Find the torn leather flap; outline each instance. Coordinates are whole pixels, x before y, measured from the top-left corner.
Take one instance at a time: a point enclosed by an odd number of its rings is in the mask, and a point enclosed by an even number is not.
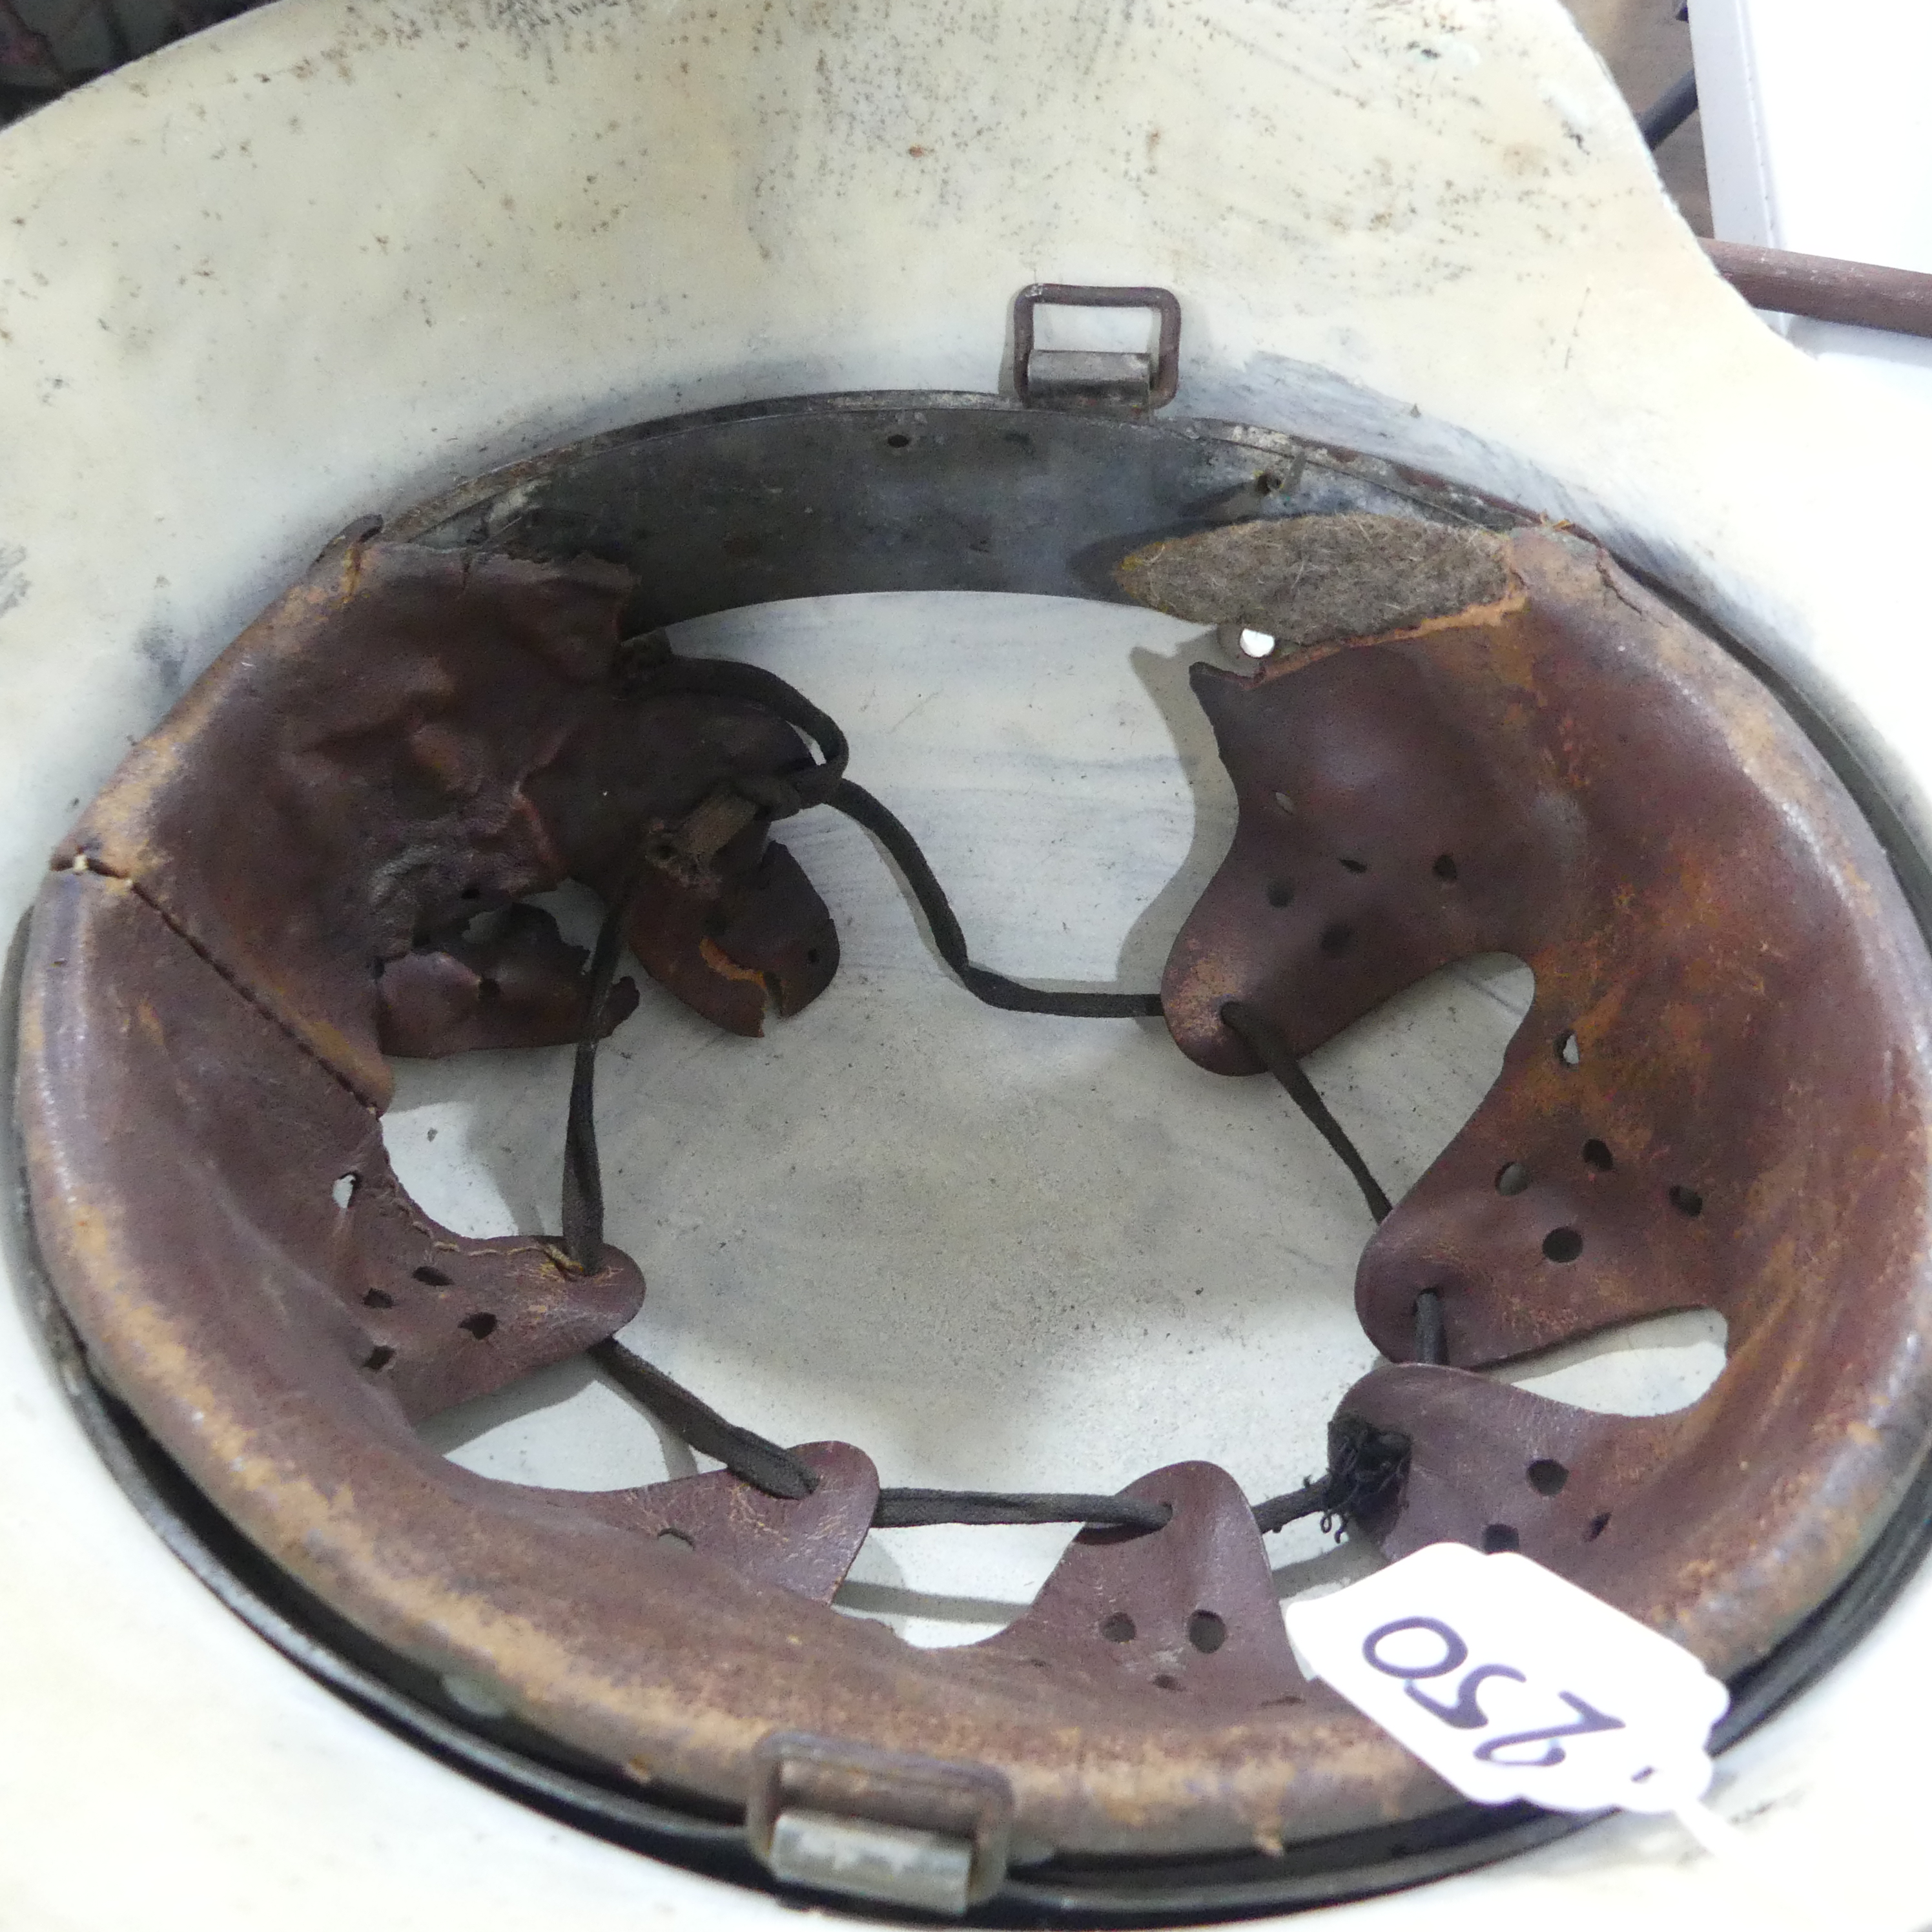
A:
[[[553,917],[540,907],[518,904],[446,939],[418,944],[402,958],[387,963],[379,977],[378,1035],[385,1055],[404,1058],[437,1058],[478,1049],[562,1046],[577,1042],[589,1025],[588,949],[565,942]],[[611,986],[596,1032],[605,1038],[634,1012],[638,1001],[636,984],[626,978]]]
[[[560,883],[566,863],[526,792],[526,780],[552,758],[608,674],[628,573],[590,562],[560,568],[363,542],[334,550],[220,657],[154,732],[136,747],[57,854],[131,880],[177,928],[374,1104],[386,1102],[391,1084],[376,1042],[375,964],[406,955],[418,938]]]
[[[532,783],[532,793],[571,859],[572,869],[607,902],[626,903],[625,939],[645,970],[688,1006],[728,1031],[756,1037],[770,1004],[786,1018],[800,1012],[831,983],[840,958],[837,935],[828,910],[793,856],[769,836],[769,818],[734,778],[787,774],[810,764],[808,752],[793,728],[749,704],[713,696],[656,694],[619,698],[579,726],[554,766]]]
[[[700,692],[630,697],[618,631],[631,574],[586,558],[560,566],[356,538],[332,546],[306,578],[226,650],[156,731],[136,746],[56,855],[133,881],[165,918],[375,1106],[391,1091],[380,1034],[452,1052],[460,1042],[544,1044],[566,1036],[558,956],[526,928],[502,963],[517,966],[516,1011],[494,1010],[477,950],[502,942],[466,933],[468,922],[578,877],[608,895],[656,829],[679,823],[735,778],[769,778],[810,762],[798,733],[755,706]],[[776,976],[793,1012],[827,983],[837,956],[823,907],[802,880],[786,880],[791,938],[760,928],[730,966]],[[685,957],[659,936],[652,950],[671,979],[705,990],[731,973],[706,964],[694,931]],[[744,914],[728,867],[708,916],[727,928]],[[377,979],[401,962],[401,982],[386,997]]]
[[[632,950],[650,975],[695,1011],[727,1030],[753,1038],[761,1035],[768,1005],[787,1018],[800,1011],[831,982],[839,959],[838,940],[829,914],[796,860],[782,845],[760,837],[754,858],[728,853],[697,874],[647,865],[639,874],[625,932]]]

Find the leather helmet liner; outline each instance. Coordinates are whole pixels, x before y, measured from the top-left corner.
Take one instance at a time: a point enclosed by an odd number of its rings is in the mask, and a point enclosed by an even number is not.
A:
[[[902,1823],[935,1806],[975,1847],[974,1897],[1043,1860],[1265,1859],[1456,1809],[1445,1787],[1366,1720],[1300,1676],[1287,1645],[1252,1500],[1222,1471],[1181,1462],[1125,1492],[1140,1509],[1076,1534],[1036,1602],[984,1643],[922,1652],[829,1600],[880,1511],[878,1479],[860,1448],[796,1450],[809,1493],[774,1496],[727,1470],[638,1490],[586,1495],[490,1480],[428,1450],[413,1424],[607,1340],[638,1313],[645,1284],[628,1258],[558,1238],[470,1240],[438,1226],[390,1169],[388,1057],[580,1040],[621,1023],[579,950],[526,903],[568,878],[614,907],[640,965],[694,1009],[736,1032],[831,986],[838,940],[822,903],[770,827],[830,796],[794,711],[649,635],[704,601],[582,506],[612,498],[612,466],[670,460],[650,436],[603,440],[350,534],[221,656],[130,756],[54,857],[39,896],[22,992],[19,1094],[37,1242],[92,1366],[193,1484],[272,1562],[388,1653],[470,1684],[631,1790],[758,1819],[789,1798]],[[1232,850],[1174,942],[1160,1000],[1175,1045],[1201,1066],[1240,1076],[1300,1059],[1403,988],[1458,959],[1514,952],[1534,969],[1535,998],[1475,1114],[1380,1224],[1357,1281],[1360,1319],[1386,1360],[1344,1399],[1337,1441],[1403,1445],[1390,1478],[1352,1492],[1352,1517],[1390,1555],[1444,1538],[1517,1548],[1690,1647],[1734,1678],[1768,1656],[1852,1577],[1918,1474],[1932,1427],[1932,969],[1884,850],[1840,780],[1763,682],[1602,549],[1342,452],[1264,502],[1238,494],[1280,457],[1255,433],[1026,420],[1045,446],[1107,451],[1164,434],[1180,482],[1130,512],[1070,508],[1052,569],[974,577],[976,562],[922,580],[1137,598],[1201,621],[1270,629],[1284,647],[1251,676],[1198,667],[1194,680],[1239,796]],[[1729,1360],[1708,1391],[1668,1415],[1586,1413],[1480,1372],[1567,1339],[1667,1310],[1710,1307],[1728,1324]],[[841,581],[837,536],[800,547],[793,578],[759,539],[720,602],[839,587],[912,587],[890,544]],[[916,434],[991,452],[1012,412],[928,405]],[[826,473],[899,406],[803,416]],[[689,497],[696,562],[730,532]]]

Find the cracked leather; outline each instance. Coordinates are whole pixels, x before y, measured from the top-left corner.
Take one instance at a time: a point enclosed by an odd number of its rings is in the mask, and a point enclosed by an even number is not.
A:
[[[998,1772],[1028,1841],[1078,1853],[1195,1853],[1311,1839],[1446,1808],[1448,1791],[1382,1732],[1294,1672],[1252,1517],[1225,1474],[1183,1463],[1132,1486],[1175,1508],[1160,1532],[1083,1534],[1021,1622],[988,1643],[926,1654],[825,1603],[863,1537],[877,1480],[857,1450],[815,1444],[819,1491],[785,1504],[719,1474],[596,1497],[489,1482],[430,1453],[412,1424],[610,1335],[637,1310],[644,1283],[621,1254],[582,1276],[541,1240],[464,1240],[414,1207],[382,1154],[386,1052],[566,1038],[581,1012],[572,948],[513,907],[569,878],[633,901],[627,934],[645,968],[718,1024],[748,1032],[823,989],[838,958],[825,909],[760,819],[675,864],[650,858],[740,778],[803,769],[797,734],[748,702],[628,688],[617,635],[627,572],[381,544],[352,536],[226,653],[124,765],[58,854],[37,908],[22,1000],[20,1102],[37,1234],[56,1286],[105,1375],[190,1477],[268,1555],[380,1642],[430,1668],[485,1682],[529,1724],[669,1790],[743,1802],[766,1736],[794,1730]],[[1218,1013],[1246,1000],[1304,1054],[1443,964],[1501,949],[1535,969],[1536,999],[1489,1096],[1366,1248],[1357,1286],[1364,1326],[1390,1358],[1342,1406],[1414,1440],[1408,1483],[1371,1526],[1390,1551],[1508,1529],[1527,1551],[1683,1640],[1724,1673],[1758,1658],[1846,1575],[1922,1456],[1931,1412],[1926,955],[1875,838],[1805,738],[1736,662],[1579,539],[1538,532],[1504,540],[1504,594],[1384,635],[1316,646],[1248,680],[1205,671],[1196,680],[1240,797],[1233,849],[1175,944],[1163,997],[1181,1049],[1222,1073],[1256,1070]],[[1590,1416],[1486,1379],[1482,1367],[1652,1310],[1711,1305],[1730,1324],[1730,1364],[1701,1401],[1668,1418]],[[1422,1288],[1441,1293],[1452,1366],[1404,1363]]]

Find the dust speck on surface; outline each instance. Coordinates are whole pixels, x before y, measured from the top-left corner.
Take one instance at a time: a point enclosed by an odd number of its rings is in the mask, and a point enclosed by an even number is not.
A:
[[[184,682],[185,646],[165,625],[152,621],[143,627],[136,639],[136,648],[141,658],[152,669],[164,696],[172,698],[180,692]]]

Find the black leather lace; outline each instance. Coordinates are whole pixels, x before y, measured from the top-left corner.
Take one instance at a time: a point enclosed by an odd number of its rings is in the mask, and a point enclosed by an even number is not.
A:
[[[692,694],[723,697],[760,706],[808,737],[818,748],[818,761],[789,772],[733,778],[729,787],[743,802],[739,822],[779,820],[822,805],[844,814],[874,838],[902,877],[944,964],[975,998],[1003,1011],[1086,1018],[1159,1017],[1160,994],[1039,989],[974,962],[950,902],[912,833],[886,806],[844,775],[849,747],[838,725],[790,686],[764,669],[731,662],[676,658],[652,640],[625,674],[627,694]],[[592,1274],[604,1265],[604,1198],[594,1112],[595,1071],[603,1015],[619,962],[630,891],[620,891],[608,907],[588,966],[585,1028],[577,1046],[567,1118],[562,1201],[562,1250],[572,1268]],[[767,1495],[796,1501],[817,1489],[818,1475],[792,1452],[727,1419],[614,1337],[590,1352],[605,1372],[688,1444]],[[1168,1520],[1167,1507],[1120,1496],[898,1489],[880,1491],[873,1526],[1066,1522],[1148,1530]],[[1330,1428],[1329,1469],[1300,1488],[1254,1506],[1257,1527],[1265,1534],[1317,1514],[1327,1528],[1361,1516],[1394,1496],[1408,1466],[1408,1438],[1345,1416]],[[1378,1223],[1390,1211],[1389,1198],[1278,1031],[1254,1006],[1231,1001],[1220,1018],[1264,1066],[1345,1166]],[[1445,1360],[1439,1296],[1431,1289],[1417,1300],[1416,1359]]]

